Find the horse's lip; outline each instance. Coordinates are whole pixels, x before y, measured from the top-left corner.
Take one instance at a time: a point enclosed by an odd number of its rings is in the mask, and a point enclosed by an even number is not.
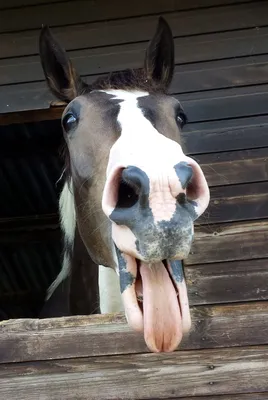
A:
[[[154,339],[159,338],[165,329],[170,333],[172,329],[176,329],[182,324],[180,332],[171,333],[172,340],[179,335],[189,332],[191,325],[191,318],[186,283],[182,269],[183,267],[181,262],[174,263],[175,260],[164,260],[158,263],[147,263],[130,256],[125,253],[124,256],[126,264],[121,271],[120,283],[123,283],[122,298],[128,323],[132,329],[138,332],[143,332],[146,343],[150,349],[155,349],[154,343]],[[167,320],[167,327],[162,324],[163,320]],[[173,317],[176,321],[175,326],[172,321]],[[155,313],[160,317],[155,319]],[[166,310],[162,306],[166,304]],[[176,303],[177,297],[178,310]],[[158,327],[160,336],[158,336]],[[172,314],[172,318],[168,317]],[[175,291],[173,290],[175,285]]]
[[[171,273],[170,274],[170,270],[168,267],[168,263],[167,259],[163,259],[165,260],[161,260],[161,261],[165,267],[168,273],[178,297],[178,291],[176,286],[175,281]],[[141,289],[142,287],[142,282],[140,272],[140,268],[141,260],[140,260],[136,258],[135,261],[136,259],[137,270],[136,283],[140,281],[141,281]],[[142,294],[138,294],[136,289],[136,294],[138,302],[141,303],[143,302],[143,298]],[[149,262],[148,264],[150,264]]]

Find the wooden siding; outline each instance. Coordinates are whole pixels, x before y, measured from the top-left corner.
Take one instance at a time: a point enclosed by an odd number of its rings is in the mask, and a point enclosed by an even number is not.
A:
[[[40,321],[35,320],[3,322],[0,346],[2,364],[0,366],[0,393],[3,398],[14,399],[75,399],[161,399],[197,396],[227,395],[251,393],[251,399],[258,398],[260,392],[267,392],[268,356],[267,338],[268,328],[268,315],[265,305],[253,303],[249,305],[206,307],[199,311],[193,309],[194,329],[189,338],[185,340],[180,351],[169,354],[147,354],[142,337],[129,330],[123,318],[119,316],[85,317],[68,318]]]
[[[181,101],[189,117],[189,123],[183,133],[187,152],[201,164],[211,189],[211,200],[209,208],[196,224],[196,233],[191,253],[184,263],[193,323],[192,331],[175,353],[162,355],[148,354],[142,338],[130,330],[121,315],[77,317],[47,320],[26,320],[4,321],[0,324],[0,397],[8,399],[104,399],[263,400],[268,398],[268,246],[268,1],[206,0],[176,1],[172,0],[140,1],[131,3],[120,0],[113,1],[25,0],[23,7],[20,0],[11,0],[0,7],[0,125],[59,118],[62,107],[49,107],[54,100],[46,87],[38,55],[38,34],[42,23],[50,24],[55,34],[66,48],[79,72],[89,82],[105,72],[141,65],[146,45],[156,26],[157,16],[161,14],[169,21],[174,33],[176,52],[176,69],[170,92]],[[24,215],[17,221],[0,219],[0,245],[12,243],[18,252],[23,247],[60,239],[57,212],[53,214]],[[26,157],[23,146],[17,151],[18,157]],[[56,152],[56,147],[46,152]]]

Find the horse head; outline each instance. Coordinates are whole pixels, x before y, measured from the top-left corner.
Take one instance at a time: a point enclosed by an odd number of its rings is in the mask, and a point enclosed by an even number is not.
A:
[[[188,256],[194,235],[194,222],[207,208],[209,201],[209,188],[199,164],[185,154],[181,138],[181,130],[188,120],[179,101],[167,93],[174,71],[174,45],[172,33],[166,21],[160,17],[156,31],[145,52],[143,68],[110,73],[89,85],[81,78],[63,49],[47,27],[43,28],[40,37],[40,52],[42,65],[49,88],[56,97],[67,103],[61,119],[66,148],[66,181],[60,203],[66,202],[66,192],[72,199],[74,206],[73,212],[62,212],[61,216],[67,242],[72,243],[76,225],[92,260],[97,264],[112,268],[117,272],[127,321],[132,328],[143,333],[147,345],[152,352],[172,351],[178,347],[184,333],[190,330],[191,320],[186,285],[181,261]]]

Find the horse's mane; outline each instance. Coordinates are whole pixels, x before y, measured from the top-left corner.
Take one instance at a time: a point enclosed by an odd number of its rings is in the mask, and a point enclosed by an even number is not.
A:
[[[151,93],[158,92],[165,93],[165,88],[155,81],[149,78],[145,75],[145,71],[141,68],[142,69],[128,69],[121,71],[112,72],[105,76],[100,77],[93,83],[86,88],[86,91],[97,90],[107,90],[111,89],[124,90],[136,90],[147,91]]]

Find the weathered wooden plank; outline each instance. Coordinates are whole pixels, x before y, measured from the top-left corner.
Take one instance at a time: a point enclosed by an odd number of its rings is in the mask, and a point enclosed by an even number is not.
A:
[[[252,393],[248,394],[226,395],[210,396],[210,395],[205,397],[203,396],[201,397],[197,396],[199,397],[194,396],[194,397],[181,398],[179,399],[182,400],[267,400],[268,396],[268,392],[264,393]],[[176,397],[178,398],[171,397],[173,398],[169,400],[177,400],[180,398]],[[154,400],[158,400],[156,399],[151,399]]]
[[[207,154],[202,154],[194,156],[194,158],[200,165],[204,173],[210,187],[214,186],[227,185],[260,181],[264,181],[268,180],[268,148],[262,148],[260,149],[254,149],[238,151],[226,152]]]
[[[234,87],[265,84],[268,79],[268,55],[261,55],[254,57],[247,57],[199,63],[195,64],[180,65],[175,67],[175,74],[170,89],[171,94],[175,93],[180,94],[191,92],[207,90],[224,89]],[[52,100],[52,97],[43,81],[39,84],[34,83],[24,84],[19,84],[14,87],[5,87],[8,93],[16,91],[26,90],[31,92],[35,90],[40,93],[41,98],[44,96],[43,100],[49,104]],[[96,78],[101,76],[102,74],[86,77],[87,83],[92,83]],[[5,103],[10,103],[6,98]],[[4,94],[4,88],[0,88],[2,90]],[[12,109],[14,108],[12,103]]]
[[[35,6],[41,4],[47,3],[51,3],[68,1],[70,0],[46,0],[48,1],[42,0],[26,0],[28,1],[20,0],[12,0],[7,3],[6,1],[1,0],[0,3],[0,10],[10,9],[19,7],[23,9],[25,7],[35,5]]]
[[[206,33],[212,33],[224,31],[258,27],[267,25],[268,6],[264,1],[245,4],[234,4],[224,7],[214,7],[210,8],[171,13],[166,14],[162,13],[162,15],[168,22],[171,28],[174,37]],[[156,26],[157,20],[157,15],[135,18],[129,18],[121,20],[114,20],[98,23],[94,23],[55,27],[53,28],[53,32],[57,38],[68,51],[71,50],[110,45],[123,44],[133,42],[148,41],[152,36]],[[16,33],[5,33],[0,36],[1,47],[0,52],[0,58],[4,58],[38,54],[38,38],[40,31],[39,25],[37,30],[33,30]]]
[[[185,109],[189,122],[196,122],[216,120],[221,119],[225,119],[249,116],[256,116],[268,113],[265,105],[268,101],[268,85],[263,85],[261,86],[253,86],[246,88],[232,88],[224,90],[193,93],[191,94],[183,94],[174,96],[181,101],[181,103]]]
[[[251,57],[246,57],[216,61],[212,61],[190,64],[179,65],[175,67],[175,73],[170,88],[170,94],[176,93],[179,94],[198,91],[221,89],[244,86],[266,84],[268,77],[268,55],[261,55],[259,56]]]
[[[0,126],[3,126],[13,124],[22,124],[32,122],[37,122],[41,121],[54,120],[60,118],[60,117],[62,113],[61,111],[56,117],[53,111],[56,107],[54,108],[46,109],[42,110],[22,111],[23,112],[0,113]]]
[[[161,13],[182,10],[194,9],[204,7],[233,4],[234,0],[194,0],[189,3],[181,2],[170,0],[157,0],[159,1],[148,0],[145,2],[139,2],[138,8],[136,3],[128,4],[122,0],[115,0],[111,3],[104,0],[97,0],[99,2],[89,1],[75,0],[75,6],[73,1],[58,2],[55,4],[43,4],[33,7],[32,6],[15,9],[2,9],[0,19],[0,32],[19,31],[29,29],[36,29],[45,23],[49,25],[54,26],[83,23],[91,21],[106,21],[106,20]],[[236,3],[246,3],[251,0],[236,0]]]
[[[268,77],[268,55],[257,55],[253,57],[251,56],[239,58],[225,59],[211,61],[199,62],[192,64],[184,64],[175,66],[175,70],[173,80],[171,84],[169,92],[172,94],[182,94],[190,92],[198,92],[206,90],[211,90],[254,85],[266,84]],[[96,78],[102,76],[102,74],[94,75],[86,76],[85,79],[88,83],[94,82]],[[186,96],[190,98],[192,96]]]
[[[228,222],[246,220],[254,220],[268,217],[268,181],[251,184],[231,185],[210,188],[210,194],[211,198],[209,206],[202,216],[199,219],[199,224],[207,224]],[[256,180],[259,178],[256,175]]]
[[[240,30],[233,32],[229,32],[217,33],[209,35],[200,35],[191,37],[175,38],[175,62],[178,64],[185,64],[193,62],[201,62],[234,57],[249,56],[265,54],[267,50],[266,45],[268,34],[268,28],[264,27],[257,30]],[[143,43],[138,43],[89,49],[70,51],[69,55],[80,74],[84,76],[110,72],[127,68],[134,68],[143,66],[144,54],[147,46],[147,42]],[[44,77],[39,56],[31,56],[0,60],[0,85],[38,81],[44,80]]]
[[[249,57],[240,59],[215,61],[191,65],[185,65],[177,66],[175,70],[175,75],[171,87],[170,93],[180,93],[179,98],[185,101],[188,99],[194,99],[197,95],[192,95],[184,96],[182,93],[212,89],[244,86],[256,84],[266,83],[268,78],[267,57],[262,55],[255,58]],[[0,110],[2,113],[23,110],[43,108],[47,108],[52,101],[55,100],[44,82],[36,83],[18,84],[14,86],[8,86],[0,87]],[[32,75],[31,65],[25,64],[25,59],[19,59],[17,64],[10,66],[8,64],[16,61],[3,60],[7,65],[0,67],[2,83],[15,83],[17,78],[19,82],[25,80],[30,82],[34,80],[35,72]],[[43,76],[39,59],[36,59],[36,63],[32,66],[38,74],[38,78],[42,80]],[[98,75],[94,75],[86,78],[89,83],[95,80]],[[246,93],[246,89],[241,89],[241,93]],[[260,87],[255,91],[260,93]],[[25,70],[25,79],[23,78],[24,74]],[[221,93],[217,94],[221,97]]]
[[[268,346],[259,346],[257,347],[245,347],[238,349],[228,349],[179,352],[171,354],[145,354],[104,357],[84,358],[73,360],[63,360],[21,364],[17,365],[11,364],[3,366],[1,370],[0,391],[1,397],[12,400],[17,398],[30,400],[38,398],[47,399],[93,399],[97,400],[124,399],[149,399],[154,397],[158,399],[166,399],[172,397],[206,396],[221,394],[240,394],[252,392],[268,392],[267,376],[268,372]]]
[[[268,222],[264,220],[264,221],[227,224],[207,225],[200,226],[197,221],[195,232],[195,237],[191,251],[188,257],[184,262],[188,265],[231,261],[240,260],[254,260],[260,258],[268,258],[268,250],[266,245],[268,238]]]
[[[247,149],[251,149],[268,146],[268,137],[266,134],[268,127],[268,117],[264,115],[261,116],[235,119],[196,123],[186,125],[182,133],[183,142],[185,143],[185,149],[188,154],[195,155],[202,153],[212,153],[222,151],[226,151]]]
[[[2,10],[16,8],[18,7],[23,9],[23,8],[35,5],[46,4],[50,4],[56,2],[65,2],[76,1],[74,0],[11,0],[7,3],[2,0],[0,2],[0,9]],[[250,3],[253,0],[216,0],[212,1],[206,0],[200,0],[197,2],[192,1],[189,6],[194,8],[203,7],[218,6],[222,6],[230,4]],[[115,5],[123,7],[127,10],[127,8],[124,2],[116,0]],[[104,0],[98,2],[102,7],[104,11],[106,4]]]
[[[237,261],[188,266],[184,269],[185,273],[189,298],[190,305],[213,304],[260,300],[268,300],[268,289],[267,285],[268,279],[268,259],[258,260]]]
[[[125,317],[119,314],[115,315],[108,314],[104,315],[86,316],[48,319],[40,320],[36,319],[12,320],[0,322],[0,363],[69,358],[118,354],[140,353],[149,352],[143,340],[143,335],[132,331],[126,323]],[[268,344],[268,317],[267,308],[268,302],[257,302],[255,303],[226,305],[222,306],[205,306],[191,308],[192,322],[192,328],[190,334],[184,338],[178,350],[229,347]]]

